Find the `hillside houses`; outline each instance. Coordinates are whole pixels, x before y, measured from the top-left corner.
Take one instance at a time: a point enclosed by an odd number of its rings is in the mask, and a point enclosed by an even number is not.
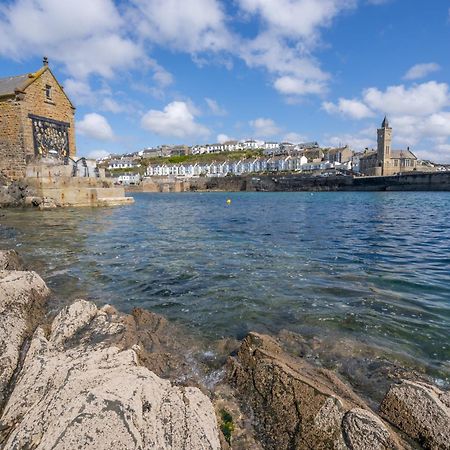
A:
[[[307,158],[303,156],[276,156],[268,158],[250,158],[232,161],[205,163],[177,164],[161,164],[148,166],[145,176],[152,177],[163,177],[167,176],[182,177],[198,177],[202,176],[215,177],[223,177],[229,175],[239,176],[247,174],[269,172],[285,172],[306,171],[321,170],[337,168],[347,169],[345,165],[338,162],[332,163],[328,161],[313,162],[309,162]]]
[[[109,170],[120,169],[131,169],[135,168],[140,167],[140,165],[138,161],[131,159],[113,159],[115,160],[110,160],[107,167]]]

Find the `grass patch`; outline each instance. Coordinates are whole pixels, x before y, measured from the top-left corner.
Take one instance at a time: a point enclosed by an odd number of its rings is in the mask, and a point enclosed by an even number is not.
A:
[[[255,158],[263,155],[263,150],[254,149],[256,150],[250,150],[231,152],[212,153],[208,154],[174,156],[166,158],[162,157],[153,158],[149,158],[142,160],[141,164],[148,166],[148,165],[167,164],[174,164],[207,163],[218,162],[233,161],[248,158]]]

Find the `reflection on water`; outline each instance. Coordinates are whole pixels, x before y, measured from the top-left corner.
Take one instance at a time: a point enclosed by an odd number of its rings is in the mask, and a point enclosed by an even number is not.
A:
[[[83,296],[101,303],[109,302],[125,312],[136,306],[144,307],[185,324],[205,339],[231,336],[241,338],[251,329],[273,333],[285,328],[306,335],[330,336],[334,339],[350,337],[403,355],[418,365],[425,365],[441,377],[448,376],[450,309],[450,230],[446,221],[450,214],[450,193],[186,193],[182,194],[137,194],[135,205],[120,208],[63,210],[43,212],[11,210],[0,212],[0,245],[4,248],[17,247],[34,269],[39,271],[60,297],[68,300]],[[228,196],[233,200],[231,206],[226,203]]]

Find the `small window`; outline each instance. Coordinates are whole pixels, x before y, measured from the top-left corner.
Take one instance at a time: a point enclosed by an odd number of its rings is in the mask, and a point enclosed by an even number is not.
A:
[[[46,99],[51,100],[52,98],[52,87],[50,85],[46,85],[45,87],[45,91]]]

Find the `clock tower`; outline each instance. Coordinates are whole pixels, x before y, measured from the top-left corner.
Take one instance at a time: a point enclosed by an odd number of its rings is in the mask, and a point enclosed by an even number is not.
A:
[[[392,129],[389,125],[386,115],[381,126],[377,131],[377,155],[378,165],[381,169],[382,175],[386,175],[388,171],[386,170],[390,165],[391,156],[392,134]]]

